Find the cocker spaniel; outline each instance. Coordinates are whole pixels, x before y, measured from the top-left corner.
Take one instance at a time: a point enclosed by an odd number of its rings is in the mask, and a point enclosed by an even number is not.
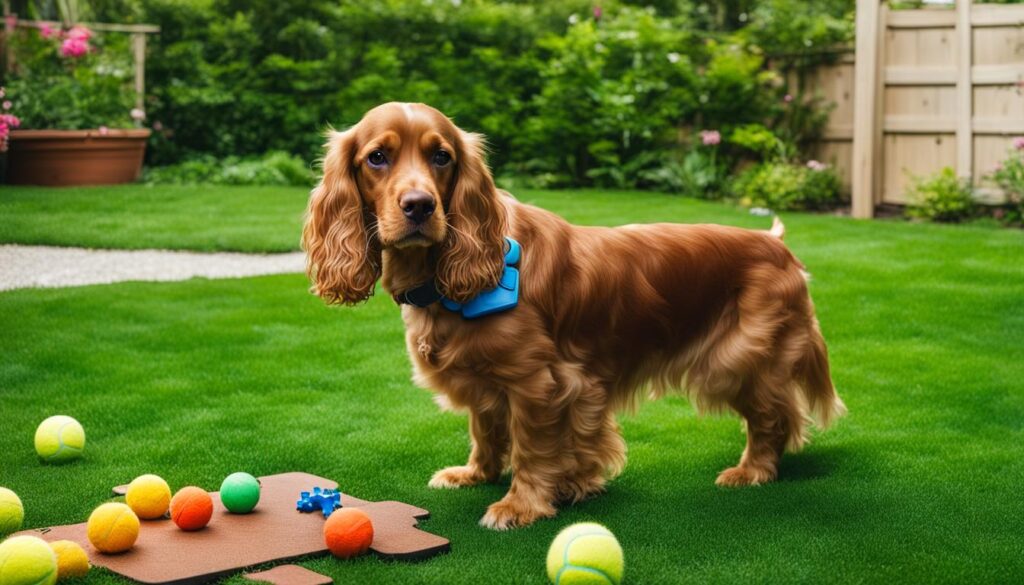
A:
[[[433,390],[441,406],[468,412],[472,445],[467,464],[438,470],[428,484],[435,488],[456,488],[497,481],[506,469],[512,472],[510,491],[487,510],[480,523],[495,530],[521,526],[555,515],[557,503],[577,501],[599,492],[625,465],[626,450],[615,412],[634,406],[643,395],[660,396],[674,390],[688,394],[701,410],[733,410],[745,420],[747,443],[738,464],[719,473],[717,483],[723,486],[754,485],[774,480],[783,449],[798,449],[806,440],[811,417],[822,427],[845,410],[831,383],[826,347],[817,322],[801,262],[783,245],[780,221],[768,232],[713,225],[651,224],[611,228],[573,226],[549,211],[521,203],[497,188],[485,163],[483,137],[461,130],[440,112],[424,104],[388,103],[373,109],[352,129],[329,134],[321,181],[311,194],[302,238],[314,291],[329,303],[355,305],[373,294],[377,280],[400,305],[416,383]]]

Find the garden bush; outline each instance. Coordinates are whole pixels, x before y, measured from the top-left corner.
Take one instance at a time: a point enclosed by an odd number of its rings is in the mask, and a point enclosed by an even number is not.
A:
[[[309,164],[298,157],[279,151],[271,151],[260,157],[229,157],[221,159],[208,155],[173,165],[147,168],[144,174],[144,182],[158,184],[210,184],[233,185],[288,185],[310,187],[315,183],[315,176]]]
[[[1005,160],[999,164],[990,177],[1003,191],[1007,202],[996,212],[998,219],[1010,225],[1018,225],[1024,223],[1024,137],[1015,137],[1013,141],[1013,146]]]
[[[492,166],[501,177],[532,185],[660,188],[713,198],[726,193],[725,178],[738,164],[764,162],[760,155],[727,141],[711,150],[697,138],[703,129],[730,136],[737,127],[760,124],[776,135],[791,153],[801,150],[817,137],[824,123],[823,105],[788,91],[781,75],[767,67],[767,53],[807,53],[851,39],[853,2],[846,0],[826,0],[811,7],[801,0],[745,0],[724,3],[707,0],[593,1],[382,0],[372,3],[318,0],[94,0],[82,17],[100,21],[155,23],[162,29],[149,43],[146,115],[154,133],[146,159],[150,166],[258,155],[270,149],[290,153],[309,161],[319,156],[325,126],[347,127],[374,105],[392,100],[430,103],[449,115],[462,127],[488,135]],[[11,0],[15,12],[43,17],[48,3]],[[43,112],[61,99],[54,95],[33,98]]]
[[[17,48],[17,59],[5,82],[7,98],[18,115],[23,129],[53,129],[128,128],[134,125],[133,114],[140,117],[141,111],[133,112],[134,94],[130,88],[134,70],[129,57],[128,37],[124,35],[98,36],[85,27],[74,27],[66,31],[45,27],[41,30],[19,28],[12,42]]]
[[[909,203],[905,213],[910,217],[940,222],[958,222],[973,216],[976,206],[970,180],[959,178],[951,167],[944,167],[940,172],[929,177],[914,177],[912,186],[908,194]]]
[[[840,182],[836,174],[825,164],[812,160],[803,165],[781,160],[775,160],[755,165],[742,172],[732,183],[732,192],[742,205],[750,207],[764,207],[775,211],[799,209],[823,210],[837,205],[840,200]]]

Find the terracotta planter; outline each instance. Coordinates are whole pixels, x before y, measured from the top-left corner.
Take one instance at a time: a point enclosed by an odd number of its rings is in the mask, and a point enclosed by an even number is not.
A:
[[[9,150],[7,156],[7,180],[8,184],[60,186],[120,184],[135,181],[139,175],[150,129],[132,129],[128,130],[110,130],[103,135],[97,130],[13,130],[10,134]]]

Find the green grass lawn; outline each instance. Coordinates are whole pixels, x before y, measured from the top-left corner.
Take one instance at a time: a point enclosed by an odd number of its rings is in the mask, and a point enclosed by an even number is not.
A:
[[[452,554],[415,564],[362,560],[308,559],[301,564],[333,576],[336,583],[544,583],[545,550],[556,532],[573,521],[599,521],[615,531],[626,551],[628,583],[737,582],[1022,582],[1024,575],[1024,234],[1018,231],[849,220],[830,216],[787,214],[787,241],[813,272],[812,291],[831,352],[835,382],[851,413],[801,453],[785,457],[777,484],[729,491],[712,485],[718,471],[735,463],[744,443],[736,418],[699,417],[678,397],[651,403],[622,421],[631,459],[604,496],[563,510],[556,519],[502,534],[476,526],[487,505],[501,497],[506,484],[443,492],[425,488],[434,469],[463,462],[469,450],[465,419],[437,411],[429,393],[411,386],[399,310],[382,294],[357,309],[328,309],[309,294],[302,275],[157,284],[139,283],[0,293],[0,485],[14,489],[26,503],[28,528],[82,521],[117,485],[143,473],[160,473],[176,488],[190,483],[214,490],[228,473],[242,469],[258,475],[301,470],[337,479],[345,490],[368,500],[398,499],[433,511],[424,528],[452,539]],[[0,191],[2,241],[129,247],[264,250],[294,249],[305,193],[300,189],[128,188],[70,191],[7,189]],[[581,223],[608,224],[648,221],[711,221],[767,228],[768,221],[722,205],[652,194],[526,192],[519,195]],[[84,423],[89,440],[84,460],[54,468],[38,463],[32,449],[33,431],[42,418],[61,412]],[[93,571],[88,583],[123,582],[105,571]]]

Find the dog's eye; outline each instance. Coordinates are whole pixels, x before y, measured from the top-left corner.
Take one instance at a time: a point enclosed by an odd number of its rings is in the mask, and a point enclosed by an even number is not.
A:
[[[376,150],[371,152],[367,159],[369,164],[374,167],[382,167],[387,163],[387,159],[382,150]]]
[[[439,150],[434,154],[433,158],[433,162],[437,167],[443,167],[450,163],[452,159],[451,155],[447,151],[443,150]]]

